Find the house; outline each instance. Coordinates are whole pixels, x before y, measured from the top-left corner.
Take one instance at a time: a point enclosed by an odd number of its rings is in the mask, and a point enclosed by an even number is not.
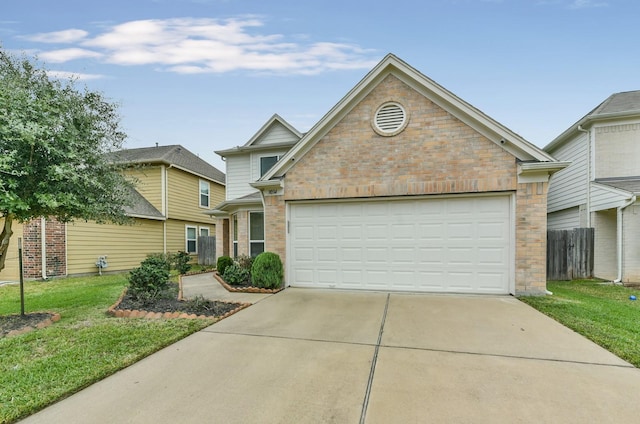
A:
[[[618,282],[640,282],[640,240],[638,236],[640,228],[640,206],[635,198],[640,191],[640,91],[629,91],[612,95],[547,145],[544,150],[560,160],[572,162],[570,166],[554,175],[550,184],[548,199],[548,228],[557,230],[584,227],[594,227],[594,276]]]
[[[99,257],[106,256],[107,271],[125,271],[136,267],[149,253],[185,251],[193,255],[197,254],[197,240],[199,236],[215,236],[215,222],[206,212],[225,199],[225,174],[180,145],[171,145],[122,150],[113,154],[114,161],[129,165],[124,172],[137,180],[136,190],[131,193],[133,201],[127,213],[133,220],[132,225],[98,224],[94,222],[76,221],[66,224],[49,219],[37,219],[25,224],[14,235],[11,243],[17,243],[18,233],[23,237],[24,278],[45,278],[53,276],[98,273],[96,263]],[[0,274],[0,279],[15,280],[17,276],[17,249],[15,259]]]
[[[279,254],[285,265],[285,285],[297,287],[466,293],[545,294],[546,212],[548,182],[550,175],[566,166],[453,94],[390,53],[305,134],[301,134],[276,116],[244,146],[220,152],[227,160],[228,193],[226,201],[215,208],[218,254],[269,251]],[[271,139],[271,130],[286,135],[281,151],[274,148],[275,164],[260,169],[262,152]]]

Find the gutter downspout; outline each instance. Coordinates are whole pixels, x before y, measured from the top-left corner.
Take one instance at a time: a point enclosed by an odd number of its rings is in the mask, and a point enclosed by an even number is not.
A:
[[[41,271],[42,279],[45,280],[47,279],[46,265],[47,263],[46,239],[46,219],[43,217],[41,217]]]
[[[591,198],[591,188],[590,183],[592,180],[592,175],[591,143],[591,131],[583,128],[581,124],[576,127],[577,131],[585,133],[587,138],[587,169],[586,206],[585,204],[586,212],[586,227],[591,227],[591,214],[590,210]]]
[[[617,273],[617,278],[612,282],[615,284],[621,284],[622,280],[623,253],[623,210],[634,203],[635,203],[636,199],[635,193],[626,203],[621,206],[617,208],[617,263],[618,272]]]

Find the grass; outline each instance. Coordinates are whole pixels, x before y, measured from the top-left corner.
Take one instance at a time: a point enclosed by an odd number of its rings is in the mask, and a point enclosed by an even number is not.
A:
[[[25,312],[48,311],[58,312],[62,317],[60,321],[47,328],[17,336],[0,338],[0,423],[7,424],[31,414],[54,402],[70,395],[93,383],[210,324],[203,320],[154,320],[115,318],[106,316],[106,311],[117,299],[127,283],[126,276],[120,275],[58,279],[47,282],[25,282]],[[20,314],[19,286],[15,285],[0,286],[0,315]]]
[[[636,295],[640,300],[640,289],[614,285],[592,280],[582,280],[567,282],[549,282],[546,287],[553,292],[553,296],[537,297],[523,297],[519,299],[603,347],[636,367],[640,367],[640,301],[633,301],[629,299],[631,295]]]

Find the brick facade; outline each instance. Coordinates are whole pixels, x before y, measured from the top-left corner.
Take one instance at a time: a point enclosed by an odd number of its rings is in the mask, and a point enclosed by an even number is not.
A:
[[[45,229],[45,239],[46,265],[45,273],[46,277],[62,276],[66,275],[66,247],[65,224],[53,219],[48,219],[44,221]],[[43,277],[42,262],[42,219],[35,219],[23,225],[23,261],[24,277],[28,279],[38,279]]]
[[[265,196],[266,249],[276,253],[286,262],[286,202],[292,200],[329,199],[495,192],[513,192],[516,198],[515,259],[515,284],[517,294],[543,294],[546,288],[546,205],[547,183],[518,184],[517,179],[517,163],[515,157],[392,75],[388,75],[326,134],[285,174],[283,195]],[[404,131],[394,137],[384,137],[374,131],[371,123],[372,117],[379,106],[388,101],[399,102],[409,114],[409,122]]]

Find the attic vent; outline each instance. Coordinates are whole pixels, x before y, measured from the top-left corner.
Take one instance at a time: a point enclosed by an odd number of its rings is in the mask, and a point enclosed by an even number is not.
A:
[[[391,136],[397,134],[403,130],[407,123],[407,118],[404,108],[399,104],[394,102],[390,102],[382,105],[376,112],[374,118],[373,126],[377,133],[384,136]]]

